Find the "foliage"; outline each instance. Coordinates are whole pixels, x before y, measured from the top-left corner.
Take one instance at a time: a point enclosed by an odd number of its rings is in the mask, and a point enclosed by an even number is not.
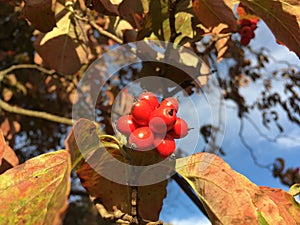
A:
[[[284,63],[284,69],[274,68],[270,77],[264,75],[271,62],[277,63],[272,57],[272,53],[265,50],[258,51],[240,44],[236,34],[240,29],[238,21],[242,19],[258,19],[265,22],[275,36],[278,43],[284,45],[300,57],[300,3],[292,0],[239,0],[188,0],[120,0],[62,1],[50,0],[0,1],[0,95],[0,191],[0,224],[60,224],[67,205],[67,198],[70,193],[70,176],[75,181],[78,176],[101,217],[111,222],[148,224],[160,224],[159,215],[166,192],[167,180],[150,186],[137,187],[115,183],[97,174],[81,156],[91,154],[99,167],[110,165],[107,153],[125,163],[124,149],[131,154],[133,165],[152,164],[158,160],[150,150],[144,158],[135,152],[124,147],[121,141],[115,137],[110,115],[113,101],[127,83],[143,76],[159,76],[169,78],[182,87],[191,95],[201,89],[184,72],[173,67],[151,62],[142,63],[140,68],[130,66],[114,75],[118,83],[108,83],[97,101],[98,114],[96,122],[80,119],[75,123],[70,133],[72,106],[76,101],[75,95],[79,82],[87,68],[94,60],[117,45],[140,40],[159,40],[173,42],[191,50],[208,64],[209,70],[205,77],[200,77],[201,85],[205,84],[215,68],[217,80],[226,101],[233,101],[237,108],[237,117],[241,120],[240,135],[241,141],[250,152],[257,165],[270,168],[257,162],[252,149],[243,138],[243,121],[249,121],[262,137],[275,142],[284,135],[285,128],[280,122],[278,107],[286,114],[287,119],[300,126],[299,67]],[[233,170],[216,155],[203,153],[176,160],[177,171],[192,187],[202,201],[213,224],[231,224],[239,222],[263,224],[299,224],[300,205],[292,198],[299,193],[300,174],[298,168],[287,168],[283,159],[278,157],[271,169],[274,177],[279,177],[283,184],[291,186],[290,194],[281,190],[257,186]],[[263,81],[264,88],[255,102],[249,104],[241,92],[242,88],[250,83],[254,84]],[[274,125],[279,134],[273,139],[260,131],[248,115],[255,110],[260,112],[262,125],[269,130]],[[209,124],[199,131],[209,145],[213,133],[219,129]],[[284,80],[284,95],[271,84],[276,79]],[[227,72],[219,71],[218,62],[227,60],[231,62]],[[84,145],[86,151],[78,152],[78,145]],[[80,135],[82,143],[76,143],[75,135]],[[48,153],[64,146],[68,149]],[[72,191],[81,194],[86,201],[87,193]],[[66,222],[74,215],[67,214]],[[223,149],[220,154],[229,153]],[[71,173],[71,169],[75,170],[77,175]],[[125,103],[119,107],[127,108]],[[108,70],[107,64],[102,70]],[[70,134],[63,145],[68,132]],[[185,63],[184,57],[178,56]]]

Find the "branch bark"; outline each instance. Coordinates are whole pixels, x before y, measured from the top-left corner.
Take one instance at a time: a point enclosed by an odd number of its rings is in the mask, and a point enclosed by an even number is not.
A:
[[[58,123],[60,123],[68,125],[73,125],[73,120],[65,117],[62,117],[51,114],[44,112],[37,111],[25,109],[15,106],[13,106],[0,99],[0,108],[7,112],[22,115],[27,116],[44,119],[50,121]]]

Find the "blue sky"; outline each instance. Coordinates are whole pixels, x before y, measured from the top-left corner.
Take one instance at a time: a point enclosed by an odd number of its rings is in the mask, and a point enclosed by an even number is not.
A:
[[[242,144],[238,137],[239,125],[240,121],[236,117],[236,111],[231,108],[227,108],[226,113],[226,127],[224,139],[222,146],[227,154],[223,158],[232,168],[245,176],[257,185],[266,186],[288,190],[288,187],[282,185],[278,179],[274,179],[270,171],[257,167],[253,162],[248,150]],[[299,161],[300,157],[300,141],[293,141],[289,139],[283,138],[279,140],[275,143],[267,141],[258,134],[249,123],[245,122],[245,137],[248,142],[255,151],[255,154],[262,165],[274,162],[275,158],[280,157],[284,158],[288,167],[295,167],[300,165]],[[161,215],[161,219],[174,225],[204,225],[211,223],[202,216],[200,212],[186,196],[184,192],[179,188],[175,182],[170,182],[168,189],[168,195],[164,202],[164,206]],[[276,60],[286,60],[293,64],[300,66],[299,58],[285,47],[277,44],[273,35],[264,23],[261,20],[258,25],[260,27],[255,31],[256,37],[250,44],[252,48],[257,50],[263,47],[267,48]],[[195,115],[193,110],[181,110],[180,112],[184,118],[189,118],[188,123],[197,127],[211,120],[211,116],[209,110],[209,106],[203,97],[198,97],[197,101],[201,102],[200,120],[198,125],[197,120],[193,119]],[[199,150],[204,143],[202,139],[199,135],[198,129],[193,129],[188,136],[178,144],[189,149],[196,145]],[[283,120],[283,124],[287,131],[286,134],[295,137],[300,137],[300,129],[296,125],[290,124],[287,120]],[[257,92],[257,86],[249,86],[242,91],[249,97],[249,100],[254,99]],[[258,118],[256,112],[250,117],[259,124]],[[182,101],[183,109],[189,109],[187,101]],[[271,132],[270,136],[276,135],[276,132]],[[279,65],[270,65],[270,69]],[[261,126],[260,129],[266,129]]]

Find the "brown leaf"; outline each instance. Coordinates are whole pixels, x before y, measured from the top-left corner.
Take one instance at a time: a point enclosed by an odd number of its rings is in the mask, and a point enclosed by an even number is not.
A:
[[[83,119],[80,119],[74,124],[72,129],[70,133],[65,141],[65,145],[71,156],[71,163],[73,168],[78,166],[81,162],[83,160],[83,156],[85,156],[90,152],[98,148],[99,148],[99,140],[97,130],[99,128],[96,123],[93,122],[89,120],[85,119],[81,118]]]
[[[2,130],[0,128],[0,174],[13,167],[18,165],[19,163],[18,157],[17,157],[15,153],[5,142],[5,141]]]
[[[117,176],[122,177],[126,176],[126,172],[123,172],[127,169],[124,165],[124,170],[115,170],[113,162],[109,161],[104,154],[100,151],[96,151],[88,161],[81,164],[77,172],[82,184],[90,194],[94,197],[101,199],[102,204],[103,204],[108,212],[113,212],[113,206],[115,206],[123,212],[131,215],[132,209],[132,187],[127,185],[116,183],[104,177],[99,171],[101,172],[109,170]],[[158,183],[146,186],[138,186],[137,189],[138,194],[137,203],[139,215],[144,219],[155,221],[159,219],[159,214],[162,208],[163,200],[166,195],[167,180]]]
[[[125,185],[130,178],[127,172],[128,168],[127,161],[118,149],[111,148],[103,148],[100,144],[98,126],[93,122],[86,119],[80,119],[75,123],[71,132],[65,142],[68,150],[71,154],[72,164],[77,167],[77,173],[83,186],[88,192],[92,196],[100,199],[108,212],[113,212],[113,206],[115,206],[124,213],[131,214],[132,187]],[[166,192],[167,180],[156,184],[138,187],[138,210],[142,218],[155,221],[158,220],[159,215]],[[146,165],[153,164],[161,160],[156,152],[152,151],[143,152],[139,152],[128,149],[125,150],[134,165]],[[119,178],[120,183],[110,180],[108,176]],[[116,160],[123,162],[123,164],[118,164],[113,160],[111,156]],[[113,143],[113,141],[105,138],[104,141]],[[82,155],[85,155],[85,161],[82,162]],[[139,179],[138,176],[130,179]],[[143,171],[148,174],[150,171]]]
[[[61,218],[68,204],[68,197],[70,189],[70,175],[71,169],[69,152],[63,150],[41,155],[29,160],[24,163],[9,170],[0,176],[0,190],[1,194],[0,203],[0,218],[1,224],[24,224],[47,225],[57,225],[61,223]]]
[[[257,15],[264,20],[274,34],[278,41],[283,43],[292,51],[294,51],[300,58],[300,2],[296,0],[277,0],[271,1],[249,0],[241,0],[242,4],[250,9]]]
[[[252,183],[245,177],[231,169],[230,166],[219,157],[215,155],[207,153],[198,153],[186,158],[178,159],[176,167],[178,172],[187,180],[202,200],[213,224],[261,224],[260,221],[265,221],[269,224],[274,224],[287,225],[300,223],[300,207],[293,197],[282,190],[263,187],[259,187]]]
[[[83,64],[88,63],[88,55],[89,51],[86,44],[87,39],[81,29],[83,23],[74,19],[76,18],[72,18],[71,13],[67,13],[63,11],[57,16],[62,16],[60,20],[57,22],[57,26],[52,31],[45,34],[40,34],[34,42],[35,49],[43,60],[44,64],[52,69],[54,69],[58,72],[64,74],[73,74],[79,70]]]
[[[237,23],[232,9],[228,6],[225,4],[227,3],[222,0],[194,0],[193,3],[193,7],[196,14],[201,22],[206,28],[211,29],[214,27],[218,26],[220,23],[224,23],[228,25],[230,31],[236,31],[237,29]]]
[[[25,5],[22,12],[23,12],[24,17],[29,20],[30,23],[38,30],[45,33],[50,31],[54,28],[56,24],[55,17],[52,5],[52,0],[25,0]]]

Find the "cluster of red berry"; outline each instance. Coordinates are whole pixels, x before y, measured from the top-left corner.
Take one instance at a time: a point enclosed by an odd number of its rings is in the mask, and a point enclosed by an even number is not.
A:
[[[252,39],[256,36],[255,35],[254,31],[257,27],[258,20],[256,19],[250,19],[252,20],[247,19],[243,19],[238,21],[238,24],[240,28],[239,31],[240,36],[241,34],[241,39],[240,41],[242,45],[248,45],[251,40]]]
[[[134,150],[145,151],[155,149],[159,155],[163,158],[170,156],[175,151],[176,145],[174,139],[184,138],[188,133],[188,125],[184,119],[177,117],[177,113],[179,105],[177,99],[170,97],[165,99],[160,103],[155,95],[151,92],[144,92],[139,97],[132,107],[131,114],[119,117],[117,124],[117,129],[123,134],[128,137],[128,142]]]

